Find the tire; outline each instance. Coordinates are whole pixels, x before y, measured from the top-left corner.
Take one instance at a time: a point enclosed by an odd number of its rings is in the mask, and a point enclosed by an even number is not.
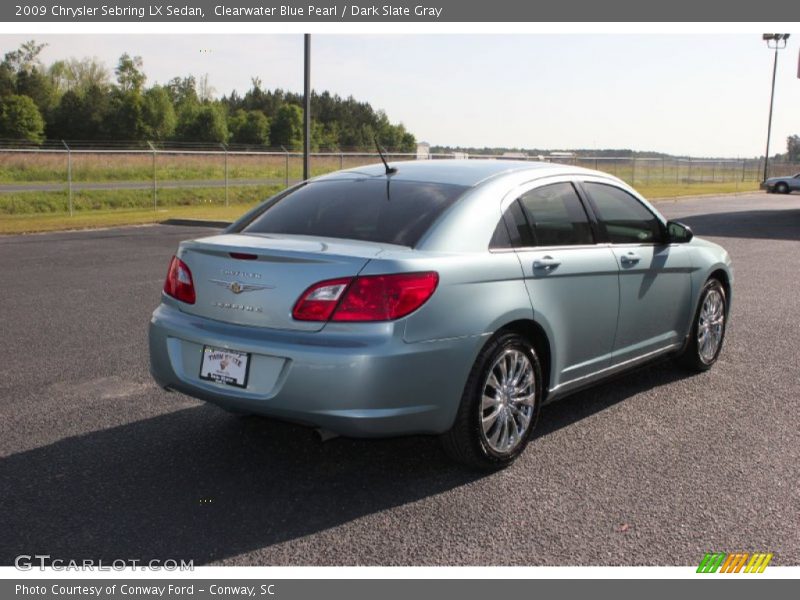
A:
[[[775,191],[778,193],[783,194],[788,194],[789,192],[789,188],[787,184],[783,182],[779,182],[775,187]]]
[[[728,316],[727,299],[724,287],[718,279],[709,279],[703,287],[691,330],[688,343],[678,358],[679,363],[687,369],[693,372],[703,372],[711,368],[716,362],[723,346]],[[709,326],[709,319],[715,324]]]
[[[478,355],[467,380],[454,424],[450,430],[441,436],[444,449],[451,458],[472,468],[483,470],[498,470],[510,465],[525,449],[538,419],[542,395],[542,383],[541,366],[534,347],[523,337],[513,332],[499,332],[487,343]],[[492,402],[484,402],[484,391],[487,397]],[[520,379],[515,385],[515,376]]]

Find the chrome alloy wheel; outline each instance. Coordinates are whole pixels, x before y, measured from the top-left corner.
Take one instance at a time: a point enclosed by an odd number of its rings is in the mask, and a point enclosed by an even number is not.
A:
[[[536,389],[533,366],[527,354],[517,349],[508,349],[497,358],[489,371],[483,387],[481,406],[481,422],[483,437],[490,448],[500,454],[507,454],[516,449],[526,436],[534,414]]]
[[[704,298],[697,326],[697,345],[699,356],[702,362],[706,364],[713,362],[722,340],[725,316],[725,299],[718,289],[711,289]]]

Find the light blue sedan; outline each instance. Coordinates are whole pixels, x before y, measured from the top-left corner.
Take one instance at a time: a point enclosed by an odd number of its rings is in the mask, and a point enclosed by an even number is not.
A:
[[[160,386],[200,398],[231,411],[280,418],[348,436],[440,435],[450,456],[469,465],[488,469],[508,465],[524,450],[543,404],[631,368],[670,354],[691,370],[704,371],[718,361],[732,298],[733,274],[729,254],[719,246],[695,237],[686,226],[667,220],[624,182],[601,172],[545,163],[490,160],[430,160],[361,167],[306,181],[260,204],[219,235],[182,242],[170,264],[162,298],[150,324],[151,373]]]
[[[800,172],[792,176],[773,177],[767,179],[759,186],[769,193],[776,193],[787,194],[793,191],[800,191]]]

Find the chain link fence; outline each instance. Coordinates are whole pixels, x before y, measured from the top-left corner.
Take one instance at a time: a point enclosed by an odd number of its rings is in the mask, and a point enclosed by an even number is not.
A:
[[[155,211],[168,207],[206,204],[225,205],[255,202],[301,180],[303,168],[302,152],[256,146],[192,143],[50,141],[39,145],[0,141],[0,215],[51,212],[69,213],[95,209],[151,208]],[[752,189],[762,176],[764,160],[752,159],[650,158],[556,155],[541,156],[409,153],[389,151],[386,158],[393,161],[448,158],[545,160],[605,171],[637,186],[699,186],[715,183],[733,183],[733,190]],[[350,150],[314,151],[310,158],[311,175],[315,175],[381,161],[376,151]],[[770,175],[784,175],[800,171],[800,165],[770,162]]]

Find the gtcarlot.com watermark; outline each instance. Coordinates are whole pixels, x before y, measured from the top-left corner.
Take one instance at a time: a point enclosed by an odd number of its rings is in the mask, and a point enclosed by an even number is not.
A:
[[[111,571],[140,570],[145,571],[149,570],[158,571],[194,571],[193,560],[173,559],[155,559],[144,561],[137,559],[116,559],[109,561],[86,559],[79,560],[54,558],[50,555],[36,554],[34,555],[20,555],[15,558],[14,565],[16,569],[23,571],[29,571],[34,569],[60,571]]]

